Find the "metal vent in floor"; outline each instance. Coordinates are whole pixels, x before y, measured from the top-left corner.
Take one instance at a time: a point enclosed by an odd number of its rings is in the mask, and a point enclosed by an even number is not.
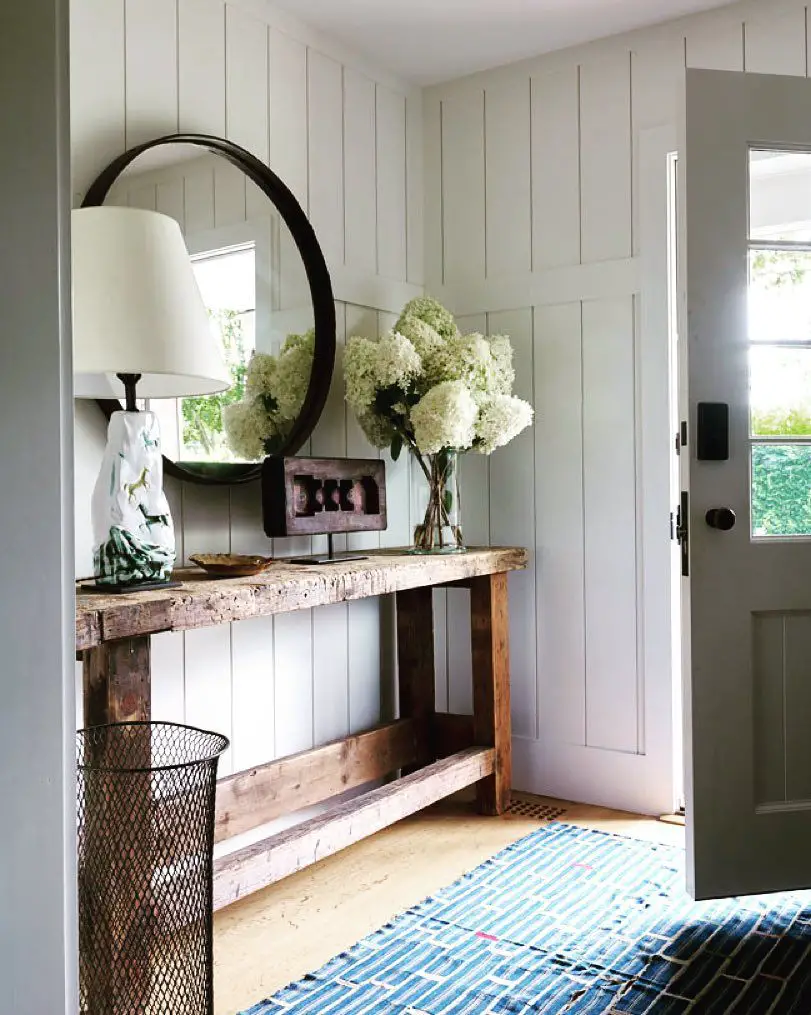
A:
[[[520,799],[512,799],[508,814],[515,816],[541,821],[548,821],[555,820],[566,814],[566,809],[545,804],[539,801]]]

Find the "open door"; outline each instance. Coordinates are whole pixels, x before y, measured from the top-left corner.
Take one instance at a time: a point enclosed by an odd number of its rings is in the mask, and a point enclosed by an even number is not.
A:
[[[811,80],[688,70],[682,156],[684,241],[682,250],[687,312],[687,453],[682,455],[687,578],[683,580],[685,632],[685,741],[689,887],[698,899],[811,886]]]

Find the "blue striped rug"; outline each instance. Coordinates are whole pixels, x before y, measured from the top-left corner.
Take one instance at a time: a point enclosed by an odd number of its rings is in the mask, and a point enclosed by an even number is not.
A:
[[[811,1011],[811,892],[694,904],[685,893],[683,850],[553,823],[510,846],[449,887],[405,913],[319,970],[249,1009],[244,1015],[531,1015],[538,1013],[660,1015],[689,1012],[704,1015],[809,1015]]]

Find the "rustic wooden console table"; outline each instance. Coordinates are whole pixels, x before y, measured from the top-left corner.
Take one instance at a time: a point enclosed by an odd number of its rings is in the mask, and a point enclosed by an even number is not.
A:
[[[150,636],[160,632],[181,631],[392,593],[396,593],[400,720],[223,779],[218,785],[215,836],[219,842],[286,814],[327,800],[350,789],[402,770],[401,777],[287,830],[219,858],[215,865],[214,904],[219,909],[351,844],[467,786],[476,784],[479,810],[487,814],[501,814],[509,807],[511,772],[507,572],[526,567],[527,553],[521,548],[491,548],[456,555],[425,557],[395,551],[375,553],[365,560],[305,567],[280,561],[259,577],[222,580],[202,579],[198,570],[175,573],[184,582],[180,588],[110,596],[77,590],[76,647],[84,662],[84,712],[86,725],[151,718]],[[435,713],[432,588],[436,586],[469,588],[471,601],[474,717]]]

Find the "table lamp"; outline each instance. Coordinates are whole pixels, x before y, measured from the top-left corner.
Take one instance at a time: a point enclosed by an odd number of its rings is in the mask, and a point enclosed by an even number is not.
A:
[[[195,279],[189,255],[176,220],[155,212],[132,208],[88,207],[72,212],[72,265],[75,398],[124,398],[126,409],[112,415],[100,473],[92,497],[95,585],[111,592],[168,585],[176,554],[173,523],[163,488],[163,468],[159,422],[155,412],[138,410],[135,397],[168,398],[210,394],[227,389],[232,384]]]

